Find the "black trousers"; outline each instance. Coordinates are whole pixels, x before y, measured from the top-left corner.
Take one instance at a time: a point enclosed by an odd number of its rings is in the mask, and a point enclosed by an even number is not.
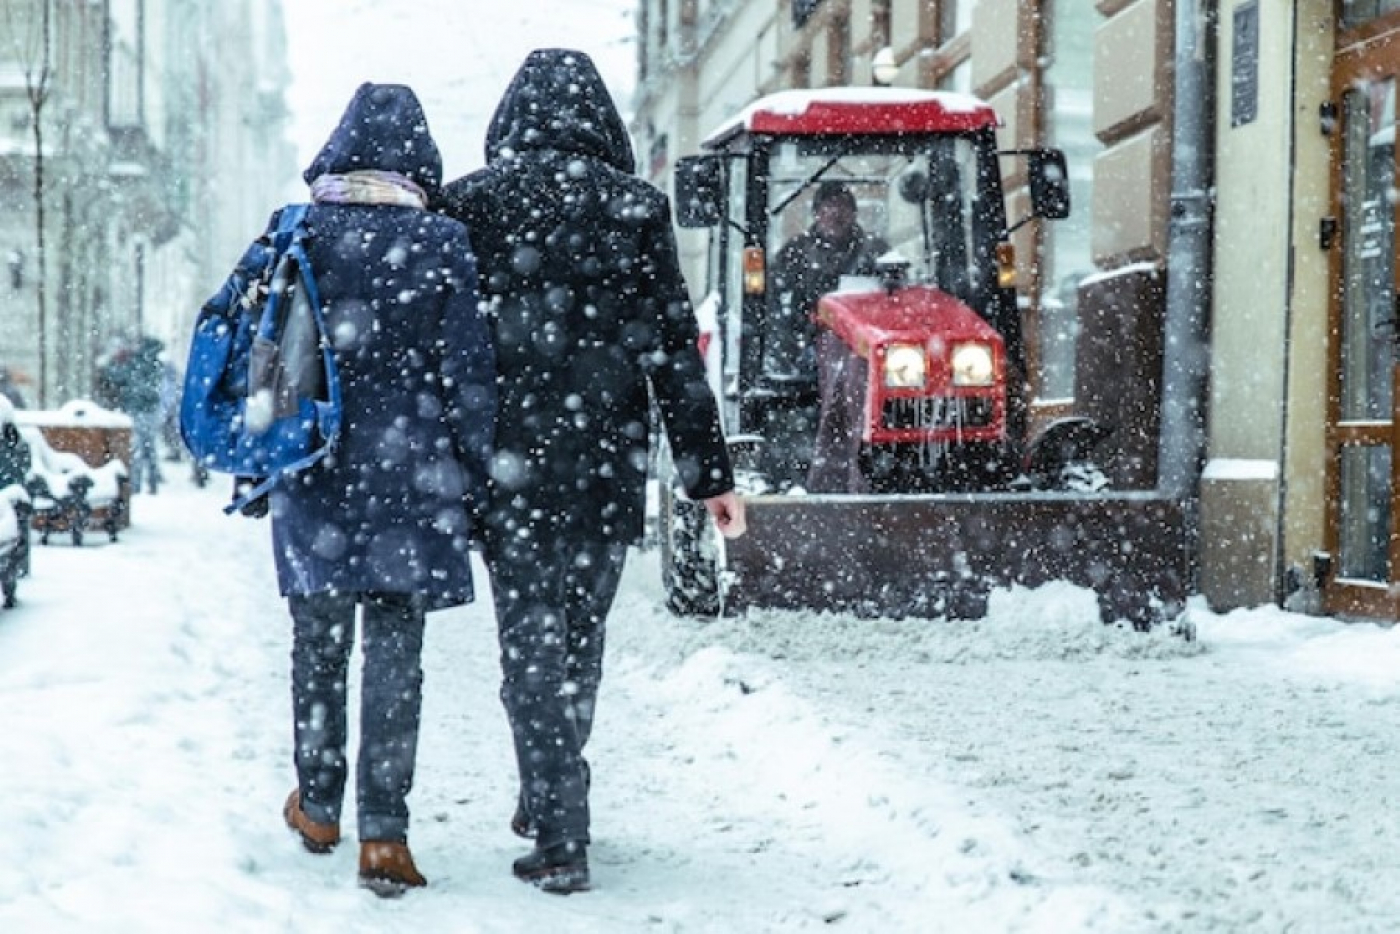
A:
[[[413,783],[421,710],[422,682],[421,655],[426,614],[420,598],[406,594],[325,594],[289,597],[294,629],[292,656],[292,687],[296,768],[303,809],[310,819],[324,823],[339,823],[347,774],[347,669],[354,642],[357,606],[362,606],[363,647],[360,728],[356,783],[358,837],[363,841],[406,842],[409,817],[406,799]]]
[[[495,602],[501,654],[502,682],[501,697],[513,735],[521,788],[521,800],[538,829],[536,844],[545,847],[567,841],[590,842],[589,766],[582,753],[592,729],[603,664],[606,617],[615,597],[626,558],[627,544],[615,542],[544,541],[488,534],[485,554]]]

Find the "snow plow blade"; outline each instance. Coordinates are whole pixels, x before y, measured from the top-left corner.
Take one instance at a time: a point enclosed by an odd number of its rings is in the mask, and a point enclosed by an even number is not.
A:
[[[985,615],[989,590],[1019,584],[1029,588],[1060,579],[1095,591],[1104,622],[1126,620],[1142,630],[1180,615],[1189,582],[1188,536],[1182,502],[1151,492],[1098,494],[1035,492],[908,496],[758,496],[747,498],[748,533],[725,544],[724,613],[756,608],[833,610],[868,615],[975,619]]]

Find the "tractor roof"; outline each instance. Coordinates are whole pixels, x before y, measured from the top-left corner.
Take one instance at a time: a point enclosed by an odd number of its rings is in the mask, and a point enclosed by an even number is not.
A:
[[[767,133],[788,135],[877,134],[968,131],[1001,125],[990,105],[969,95],[954,92],[891,88],[840,88],[781,91],[758,99],[709,135],[703,144],[708,148],[717,148],[733,137],[743,133]]]

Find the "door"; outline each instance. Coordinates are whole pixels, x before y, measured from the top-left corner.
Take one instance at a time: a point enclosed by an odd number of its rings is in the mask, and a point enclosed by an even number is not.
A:
[[[1338,55],[1334,76],[1334,97],[1338,115],[1334,214],[1339,220],[1339,241],[1334,245],[1327,445],[1327,541],[1332,560],[1324,607],[1329,613],[1395,619],[1400,611],[1400,542],[1395,525],[1400,487],[1396,409],[1400,351],[1400,308],[1397,304],[1396,219],[1400,206],[1396,138],[1397,87],[1400,80],[1400,31],[1377,33]]]

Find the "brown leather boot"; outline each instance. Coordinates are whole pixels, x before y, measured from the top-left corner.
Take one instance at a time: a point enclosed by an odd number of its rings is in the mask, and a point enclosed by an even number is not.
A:
[[[427,886],[427,881],[417,869],[408,846],[404,843],[365,841],[361,843],[359,867],[359,884],[382,898],[399,897],[407,888]]]
[[[289,829],[298,834],[305,849],[313,853],[320,854],[328,853],[340,842],[340,830],[337,823],[321,823],[311,820],[301,808],[299,789],[293,789],[286,801],[283,812],[284,819]]]

